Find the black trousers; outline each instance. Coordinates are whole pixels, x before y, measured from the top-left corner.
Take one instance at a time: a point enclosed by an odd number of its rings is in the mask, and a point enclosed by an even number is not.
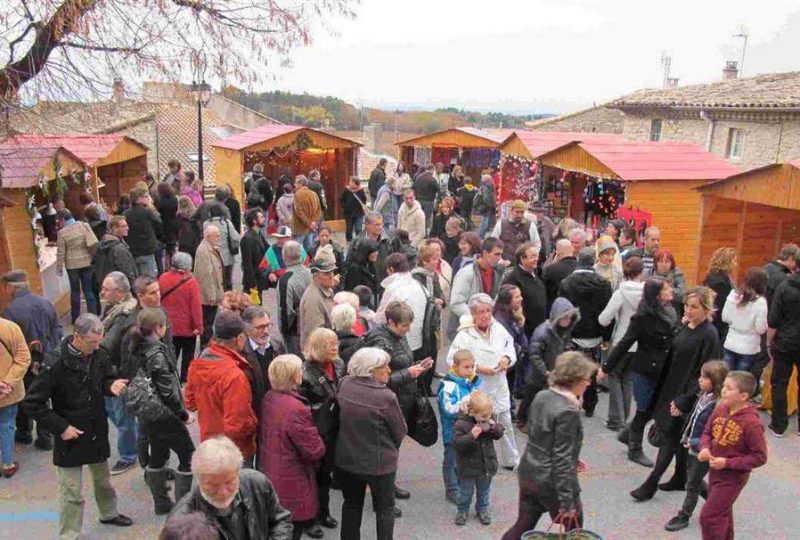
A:
[[[709,469],[709,462],[699,462],[696,456],[690,455],[688,457],[687,471],[686,492],[682,508],[682,512],[690,517],[693,514],[699,497],[703,480]]]
[[[369,486],[376,514],[376,540],[391,540],[393,536],[395,518],[394,513],[395,500],[394,489],[396,472],[380,476],[356,474],[337,467],[335,473],[343,492],[344,500],[342,508],[341,535],[341,540],[360,540],[363,509],[367,486]]]
[[[158,469],[164,467],[169,459],[170,451],[174,451],[178,457],[179,463],[178,471],[191,472],[191,459],[195,448],[185,424],[177,418],[168,418],[168,419],[140,424],[143,432],[140,436],[144,436],[149,443],[149,468]]]
[[[330,495],[335,456],[334,452],[335,448],[335,441],[326,442],[326,453],[321,462],[316,474],[317,486],[317,492],[319,504],[319,510],[318,517],[323,518],[330,515]]]
[[[205,349],[213,334],[213,323],[218,310],[218,306],[212,305],[207,305],[203,304],[202,307],[203,321],[204,329],[201,338],[201,349]]]
[[[797,367],[800,372],[800,351],[796,352],[786,352],[773,349],[773,368],[771,376],[772,394],[773,405],[771,425],[776,432],[782,433],[788,428],[788,415],[787,417],[788,403],[787,392],[793,367]],[[798,388],[800,396],[800,378],[798,378]],[[800,414],[798,414],[798,421],[800,427]]]
[[[664,437],[665,441],[663,445],[659,448],[653,469],[647,479],[645,483],[654,486],[658,483],[660,479],[671,463],[674,457],[675,461],[675,468],[673,478],[676,482],[685,484],[687,477],[687,472],[688,450],[682,445],[680,441],[684,417],[673,417],[670,425]]]
[[[233,289],[232,282],[233,265],[223,266],[223,288],[225,291],[229,291]]]
[[[177,362],[180,357],[180,381],[185,384],[188,373],[188,369],[191,362],[195,355],[196,351],[197,336],[173,336],[173,344],[175,348],[176,360]]]
[[[533,482],[520,475],[519,482],[519,492],[518,513],[517,522],[503,535],[502,540],[518,540],[527,531],[535,529],[543,513],[550,513],[551,519],[555,520],[560,508],[560,504],[556,492],[542,489]],[[575,507],[578,511],[576,518],[572,523],[563,524],[567,530],[583,526],[583,518],[581,501],[578,497],[575,502]]]
[[[33,428],[33,420],[25,411],[23,407],[18,407],[16,419],[16,430],[15,439],[20,440],[27,439],[31,436]],[[36,439],[49,439],[50,433],[42,427],[41,422],[36,422]],[[35,376],[29,369],[23,378],[23,382],[26,393],[33,382]]]
[[[520,424],[526,423],[529,415],[529,410],[533,400],[539,392],[543,389],[541,385],[537,383],[527,383],[521,393],[521,400],[516,414],[517,422]]]

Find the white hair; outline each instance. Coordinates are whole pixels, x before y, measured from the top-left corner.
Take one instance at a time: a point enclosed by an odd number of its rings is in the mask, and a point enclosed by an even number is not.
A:
[[[348,303],[342,303],[334,306],[331,313],[331,318],[332,324],[335,330],[350,330],[353,326],[357,318],[356,310]]]
[[[478,293],[470,297],[468,304],[470,311],[473,311],[482,305],[487,305],[491,308],[494,308],[495,301],[488,294],[484,293]]]
[[[297,242],[289,239],[283,246],[281,252],[285,265],[290,266],[300,263],[302,258],[302,246]]]
[[[389,364],[390,360],[389,354],[384,350],[372,347],[366,347],[355,352],[348,363],[348,375],[356,377],[371,377],[374,370]]]
[[[358,295],[350,291],[339,291],[334,295],[333,299],[334,305],[346,303],[352,306],[357,310],[360,305],[360,301]]]
[[[232,440],[225,436],[216,436],[201,443],[194,452],[192,459],[192,472],[198,476],[236,470],[237,472],[241,469],[243,458],[242,453]]]
[[[102,334],[104,330],[104,326],[99,317],[91,313],[84,313],[77,318],[73,326],[75,333],[83,338],[89,334]]]
[[[105,279],[110,279],[113,285],[114,289],[126,294],[130,293],[131,289],[131,285],[126,275],[119,271],[112,271],[106,275]]]
[[[192,270],[192,256],[188,253],[177,251],[172,257],[172,265],[177,268],[183,270]]]
[[[215,225],[207,222],[205,226],[204,225],[203,236],[204,238],[208,238],[212,232],[215,232],[220,233],[220,232],[219,228]]]
[[[570,230],[568,235],[570,240],[574,237],[579,236],[585,241],[588,237],[587,232],[580,228],[575,228],[571,230]]]

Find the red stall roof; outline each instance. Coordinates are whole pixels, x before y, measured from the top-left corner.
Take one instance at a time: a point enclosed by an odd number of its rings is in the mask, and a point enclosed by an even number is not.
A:
[[[618,135],[610,134],[571,132],[524,131],[516,131],[511,135],[516,135],[520,140],[528,149],[531,154],[533,159],[573,142],[588,141],[625,141],[625,139]],[[512,137],[508,136],[504,142],[504,144]]]
[[[123,140],[127,139],[144,148],[146,147],[134,139],[118,134],[70,134],[48,135],[29,135],[25,134],[16,136],[5,142],[30,148],[39,146],[46,147],[61,146],[90,167],[103,158],[109,155]]]
[[[14,144],[6,141],[0,144],[0,183],[1,187],[24,189],[38,184],[38,175],[59,150],[64,152],[72,158],[80,162],[79,158],[60,145],[50,143],[48,144],[41,143],[33,145]]]
[[[323,134],[350,143],[354,147],[361,146],[360,143],[322,131],[302,126],[292,125],[267,124],[226,138],[213,143],[212,146],[234,150],[241,150],[264,142],[295,131],[306,130]]]

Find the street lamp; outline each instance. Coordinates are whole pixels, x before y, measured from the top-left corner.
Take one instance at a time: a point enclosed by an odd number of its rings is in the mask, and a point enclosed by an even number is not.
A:
[[[192,98],[197,105],[197,125],[198,147],[198,175],[201,181],[204,185],[204,166],[203,149],[202,126],[202,108],[207,105],[211,97],[211,86],[204,80],[205,63],[204,59],[199,52],[193,55],[192,61],[194,74],[191,89]]]

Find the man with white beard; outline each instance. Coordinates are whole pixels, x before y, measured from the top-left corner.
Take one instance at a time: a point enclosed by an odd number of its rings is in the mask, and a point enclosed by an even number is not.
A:
[[[236,445],[226,436],[218,436],[205,441],[198,446],[192,458],[192,468],[196,481],[192,490],[176,504],[169,518],[197,512],[202,513],[222,537],[234,540],[291,540],[293,531],[290,512],[282,507],[273,486],[266,476],[255,470],[242,468],[242,454]]]

